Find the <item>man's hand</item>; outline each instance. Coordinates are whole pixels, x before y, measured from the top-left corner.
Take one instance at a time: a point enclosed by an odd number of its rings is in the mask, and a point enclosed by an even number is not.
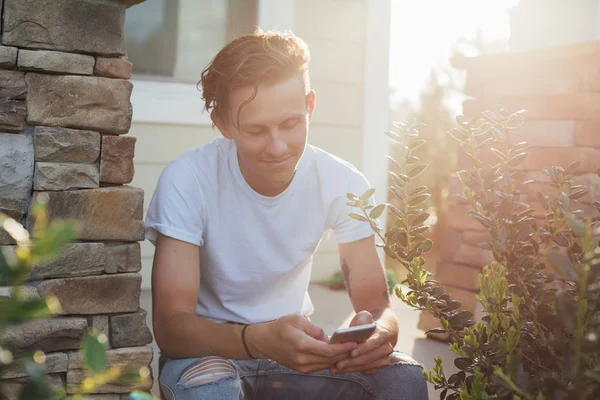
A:
[[[321,328],[311,323],[308,318],[298,315],[289,315],[272,322],[253,325],[248,328],[246,332],[247,341],[254,356],[260,358],[269,358],[287,367],[306,374],[333,367],[338,361],[348,358],[350,352],[357,348],[357,343],[351,342],[340,344],[329,344],[327,336]]]
[[[394,336],[388,331],[379,325],[377,327],[373,334],[364,342],[358,345],[351,353],[349,357],[338,362],[331,372],[333,373],[362,372],[367,375],[372,375],[376,373],[378,369],[384,367],[390,363],[390,355],[394,349],[392,342]],[[350,326],[368,324],[374,322],[372,314],[367,311],[359,311],[351,321]]]

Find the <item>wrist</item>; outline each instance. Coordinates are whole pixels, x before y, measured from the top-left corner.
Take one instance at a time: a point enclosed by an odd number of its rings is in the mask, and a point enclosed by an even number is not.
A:
[[[265,323],[258,323],[249,325],[246,330],[245,335],[246,344],[251,354],[254,358],[261,359],[269,358],[263,344],[266,342],[263,340],[266,336]]]

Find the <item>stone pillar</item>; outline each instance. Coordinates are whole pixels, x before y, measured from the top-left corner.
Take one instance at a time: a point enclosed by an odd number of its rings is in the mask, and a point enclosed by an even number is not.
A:
[[[115,366],[149,366],[154,354],[148,345],[152,338],[145,321],[146,311],[139,309],[141,282],[140,241],[144,240],[143,213],[143,190],[126,185],[132,181],[135,138],[127,136],[131,122],[131,64],[127,60],[124,46],[123,29],[126,5],[122,0],[0,0],[2,34],[0,49],[0,210],[27,226],[31,226],[29,211],[32,196],[43,192],[49,196],[48,211],[51,219],[70,219],[79,221],[82,229],[77,241],[52,262],[32,268],[30,276],[31,289],[42,295],[55,295],[62,305],[62,316],[45,321],[37,321],[6,332],[21,352],[39,349],[47,352],[49,374],[55,384],[66,384],[69,394],[83,379],[82,365],[78,351],[81,340],[88,328],[94,327],[108,335],[110,345],[109,358]],[[13,369],[4,372],[0,377],[3,387],[18,389],[25,375],[25,371]],[[108,384],[98,389],[102,396],[88,398],[117,399],[132,389]],[[0,245],[13,245],[9,236],[0,228]]]
[[[535,192],[549,193],[552,189],[549,184],[549,178],[541,172],[552,165],[565,167],[576,160],[582,162],[575,173],[577,183],[588,185],[590,194],[580,199],[585,214],[596,215],[590,203],[600,198],[600,179],[596,173],[600,165],[600,43],[596,38],[598,22],[598,0],[587,0],[546,2],[523,0],[514,12],[512,20],[511,52],[456,60],[455,66],[467,70],[466,94],[474,97],[464,103],[464,114],[470,118],[478,116],[480,111],[501,104],[511,111],[527,109],[526,123],[518,129],[513,138],[515,142],[526,141],[530,144],[528,159],[520,166],[535,183],[531,185],[527,201],[543,216],[543,210],[537,201]],[[479,288],[477,277],[482,268],[493,259],[491,253],[478,247],[489,236],[483,226],[467,215],[470,206],[460,201],[456,195],[462,192],[463,184],[454,175],[449,182],[450,204],[446,224],[443,228],[440,260],[437,267],[436,279],[471,312],[479,311],[474,297]],[[424,314],[418,327],[427,330],[439,325],[432,317]],[[469,168],[467,156],[460,154],[458,169]],[[495,160],[490,153],[490,164]],[[555,29],[563,33],[556,36]]]

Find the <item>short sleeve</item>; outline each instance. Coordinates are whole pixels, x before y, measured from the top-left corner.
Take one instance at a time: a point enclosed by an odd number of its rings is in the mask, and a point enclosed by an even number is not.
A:
[[[357,208],[347,205],[348,200],[346,196],[347,193],[352,193],[358,196],[362,195],[366,191],[370,188],[368,181],[359,171],[355,170],[355,174],[350,181],[346,192],[341,194],[335,200],[333,204],[334,208],[332,214],[337,217],[333,222],[333,237],[339,243],[347,243],[363,239],[374,234],[368,222],[359,221],[349,217],[349,213],[361,211]],[[370,205],[375,203],[373,195],[369,200]]]
[[[181,160],[177,160],[170,163],[162,172],[148,209],[145,225],[145,237],[155,245],[158,232],[164,235],[199,246],[203,246],[204,208],[204,204],[200,186],[191,168]]]

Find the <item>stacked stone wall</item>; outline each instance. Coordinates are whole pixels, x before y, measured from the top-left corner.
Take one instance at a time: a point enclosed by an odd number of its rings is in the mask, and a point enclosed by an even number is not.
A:
[[[550,179],[541,171],[553,165],[564,167],[575,161],[581,162],[575,173],[576,184],[584,184],[590,189],[589,194],[579,200],[583,215],[597,215],[591,204],[600,198],[600,178],[597,173],[600,166],[600,51],[600,42],[595,41],[532,51],[497,54],[457,60],[454,65],[467,71],[466,93],[473,98],[464,102],[464,114],[470,118],[479,117],[481,111],[501,105],[510,111],[527,110],[525,123],[511,136],[514,144],[525,140],[530,145],[526,161],[519,166],[534,183],[530,185],[526,200],[536,211],[536,216],[542,218],[545,212],[537,200],[536,192],[551,193]],[[480,310],[475,299],[479,286],[477,277],[482,268],[493,259],[491,252],[478,247],[479,243],[489,240],[488,233],[482,225],[466,214],[472,208],[456,196],[462,192],[463,185],[456,176],[452,176],[449,183],[450,204],[441,240],[441,256],[437,266],[436,279],[445,286],[450,294],[463,302],[465,309],[477,314]],[[423,314],[419,326],[425,330],[440,325],[431,315]],[[470,164],[466,154],[460,154],[457,169],[468,169]],[[489,152],[482,155],[489,164],[497,163],[497,156]]]
[[[132,116],[130,75],[132,67],[126,56],[123,33],[126,2],[118,0],[0,0],[0,210],[30,228],[32,224],[29,210],[33,196],[40,192],[48,194],[48,211],[51,219],[71,219],[80,222],[81,234],[57,259],[31,269],[27,290],[30,295],[54,295],[62,305],[62,315],[49,320],[33,322],[7,330],[4,337],[15,346],[17,355],[40,349],[47,353],[46,369],[54,386],[65,385],[70,394],[85,376],[78,349],[87,330],[93,327],[105,333],[109,340],[109,359],[113,365],[148,367],[152,361],[151,335],[146,323],[146,311],[139,308],[141,277],[140,241],[144,240],[143,217],[143,190],[127,185],[132,181],[135,138],[127,136]],[[13,399],[23,383],[27,372],[17,367],[3,372],[0,378],[3,389]],[[108,384],[98,389],[89,399],[119,399],[132,389]],[[15,244],[5,231],[0,228],[0,246],[10,246]],[[146,391],[151,386],[138,386]]]

